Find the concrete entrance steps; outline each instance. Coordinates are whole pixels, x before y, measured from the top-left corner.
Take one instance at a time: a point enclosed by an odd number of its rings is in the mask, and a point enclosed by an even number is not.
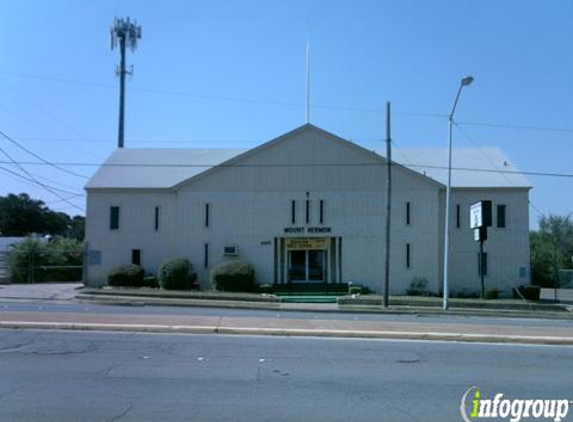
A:
[[[273,284],[274,292],[277,296],[340,296],[347,295],[349,287],[347,283],[289,283],[287,284]]]
[[[286,284],[278,284],[274,285],[274,294],[280,298],[282,302],[291,303],[336,303],[339,296],[347,295],[349,287],[347,283],[290,283]]]

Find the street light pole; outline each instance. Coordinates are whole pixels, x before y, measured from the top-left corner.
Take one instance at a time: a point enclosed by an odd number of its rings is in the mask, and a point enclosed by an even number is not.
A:
[[[446,193],[445,216],[444,245],[444,261],[443,294],[443,309],[447,310],[449,306],[449,240],[450,234],[449,227],[450,215],[449,217],[450,206],[451,184],[452,160],[452,135],[453,133],[454,115],[461,92],[464,86],[469,86],[473,81],[473,76],[467,76],[462,79],[454,101],[453,107],[448,119],[449,126],[448,147],[448,176]]]

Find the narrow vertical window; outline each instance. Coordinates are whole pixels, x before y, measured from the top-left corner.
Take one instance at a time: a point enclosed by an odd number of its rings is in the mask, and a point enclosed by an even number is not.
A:
[[[206,243],[204,245],[204,268],[208,268],[209,266],[209,245],[210,244]]]
[[[308,199],[306,200],[305,209],[306,213],[305,218],[306,224],[309,224],[310,222],[310,200]]]
[[[409,268],[410,268],[411,264],[411,247],[410,243],[407,243],[406,246],[406,267]]]
[[[154,215],[154,230],[157,231],[159,230],[159,218],[160,208],[156,206],[155,208]]]
[[[132,264],[140,266],[141,264],[141,250],[139,249],[132,249]]]
[[[460,205],[456,205],[456,228],[460,228]]]
[[[410,202],[407,202],[406,205],[406,225],[410,225],[411,223],[411,206]]]
[[[211,204],[207,203],[205,205],[205,227],[209,227],[210,219],[210,205]]]
[[[497,227],[500,228],[505,228],[506,226],[506,206],[504,205],[497,205]]]
[[[324,200],[320,200],[319,207],[319,220],[320,224],[323,224],[324,222]]]
[[[483,271],[483,276],[487,276],[488,271],[487,258],[487,253],[485,253],[485,252],[480,255],[479,251],[477,255],[478,257],[478,275],[481,276]]]
[[[119,229],[120,207],[116,206],[112,206],[111,208],[110,206],[110,230],[115,230]]]
[[[295,224],[296,222],[296,202],[297,201],[293,200],[291,202],[291,224]]]

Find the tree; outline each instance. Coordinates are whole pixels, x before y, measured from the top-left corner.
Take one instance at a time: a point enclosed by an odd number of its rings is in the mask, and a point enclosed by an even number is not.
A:
[[[57,237],[48,242],[43,239],[29,237],[23,241],[13,246],[8,255],[12,283],[41,282],[79,281],[82,277],[82,260],[83,248],[81,243],[76,240],[61,237]]]
[[[85,233],[85,217],[77,215],[72,218],[68,227],[67,237],[81,241],[84,239]]]
[[[75,239],[82,240],[84,236],[84,217],[78,216],[71,218],[66,213],[53,211],[46,206],[43,201],[30,198],[29,194],[23,193],[18,194],[20,195],[10,194],[5,197],[0,196],[0,235],[5,236],[15,236],[19,237],[26,236],[33,233],[66,236],[71,237]]]
[[[22,193],[19,195],[10,194],[5,197],[0,197],[0,233],[4,236],[23,236],[35,232],[39,233],[43,231],[45,226],[43,216],[46,207],[42,201],[32,199],[26,194]]]
[[[550,214],[549,216],[543,216],[539,221],[539,230],[530,233],[532,276],[533,283],[544,287],[554,287],[557,279],[559,269],[573,269],[573,220],[571,214],[564,217]]]

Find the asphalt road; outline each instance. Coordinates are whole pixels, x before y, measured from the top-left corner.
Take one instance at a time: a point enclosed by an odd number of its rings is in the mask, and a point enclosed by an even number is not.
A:
[[[501,392],[512,398],[573,398],[570,369],[573,365],[573,347],[466,344],[433,342],[231,336],[217,336],[2,330],[0,336],[0,422],[49,422],[242,421],[246,422],[265,421],[461,421],[459,407],[462,394],[471,386],[481,386],[483,398]]]
[[[278,311],[197,307],[138,306],[119,306],[81,303],[75,302],[58,302],[46,300],[42,301],[0,300],[0,312],[24,312],[42,312],[102,314],[139,315],[179,315],[202,316],[284,318],[334,320],[365,321],[390,321],[438,323],[475,324],[502,326],[502,325],[532,327],[573,327],[573,320],[553,320],[547,319],[494,317],[451,315],[394,314],[378,313],[325,312]]]

